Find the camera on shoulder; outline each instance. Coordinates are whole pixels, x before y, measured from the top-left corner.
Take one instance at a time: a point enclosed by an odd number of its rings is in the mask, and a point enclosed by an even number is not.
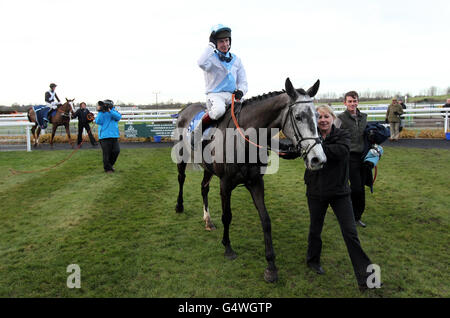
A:
[[[112,100],[106,99],[107,100],[99,101],[98,102],[98,111],[104,112],[108,112],[110,110],[114,107],[114,104]]]

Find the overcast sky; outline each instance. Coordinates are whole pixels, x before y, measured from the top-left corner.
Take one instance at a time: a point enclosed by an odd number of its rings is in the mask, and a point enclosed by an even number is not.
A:
[[[249,85],[248,97],[284,88],[285,77],[290,77],[296,87],[308,88],[319,78],[322,84],[319,93],[333,92],[340,94],[349,90],[389,90],[415,94],[433,85],[443,89],[450,86],[450,0],[406,1],[401,0],[329,1],[260,1],[207,1],[71,0],[0,0],[0,104],[42,104],[50,82],[58,83],[58,96],[94,103],[101,98],[140,104],[155,102],[154,92],[160,92],[159,101],[170,100],[184,102],[204,100],[204,80],[202,71],[197,65],[197,59],[207,45],[211,26],[218,23],[228,24],[232,29],[232,52],[240,56],[246,69]]]

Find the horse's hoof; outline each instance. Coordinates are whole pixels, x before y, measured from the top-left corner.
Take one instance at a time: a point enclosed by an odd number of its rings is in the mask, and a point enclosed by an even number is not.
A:
[[[237,254],[232,250],[227,252],[226,250],[225,254],[224,254],[227,259],[232,260],[236,259],[237,258]]]
[[[215,225],[211,222],[210,222],[206,224],[205,229],[208,231],[212,231],[216,230],[216,229]]]
[[[278,277],[277,270],[273,270],[265,269],[264,273],[264,277],[265,281],[269,283],[273,283],[277,281],[278,279]]]
[[[177,204],[175,208],[176,213],[183,213],[184,211],[184,207],[183,205],[179,205]]]

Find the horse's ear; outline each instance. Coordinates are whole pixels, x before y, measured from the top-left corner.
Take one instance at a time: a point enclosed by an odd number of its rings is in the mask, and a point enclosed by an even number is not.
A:
[[[317,80],[315,84],[310,88],[309,88],[307,92],[308,96],[313,97],[316,95],[319,89],[320,84],[320,80]]]
[[[298,96],[298,95],[289,78],[287,78],[285,84],[286,93],[290,96],[292,100],[296,100]]]
[[[67,102],[70,101],[66,98],[65,98]]]

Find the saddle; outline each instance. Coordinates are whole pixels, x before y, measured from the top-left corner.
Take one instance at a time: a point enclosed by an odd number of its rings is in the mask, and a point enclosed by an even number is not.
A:
[[[49,111],[48,116],[48,118],[49,122],[51,117],[55,116],[55,115],[57,111],[57,109],[53,109]]]
[[[39,106],[34,106],[32,107],[35,113],[36,121],[40,128],[42,129],[46,129],[48,125],[49,119],[49,117],[53,116],[56,112],[56,110],[51,111],[50,112],[51,108],[45,105],[37,105]]]
[[[207,137],[212,128],[216,128],[223,120],[226,114],[230,111],[231,107],[231,104],[227,104],[226,107],[225,113],[222,117],[217,120],[213,120],[207,127],[205,127],[203,134],[203,138]],[[202,109],[204,110],[199,111],[192,119],[188,127],[188,132],[190,133],[195,130],[196,127],[200,124],[201,120],[201,119],[206,112],[206,109]],[[240,106],[238,111],[239,113],[240,111]]]
[[[217,128],[218,126],[224,119],[231,108],[231,104],[227,104],[226,107],[224,115],[222,116],[217,120],[212,120],[207,127],[203,127],[203,132],[201,141],[202,145],[205,140],[209,139],[209,134],[211,133],[212,129],[213,128]],[[193,140],[191,140],[193,132],[200,123],[203,116],[206,112],[206,109],[202,109],[202,110],[195,114],[195,115],[192,119],[188,127],[188,134],[189,141],[191,145],[192,150],[194,150],[194,144]],[[242,107],[239,107],[239,113],[241,108]],[[241,103],[238,104],[241,105]]]

